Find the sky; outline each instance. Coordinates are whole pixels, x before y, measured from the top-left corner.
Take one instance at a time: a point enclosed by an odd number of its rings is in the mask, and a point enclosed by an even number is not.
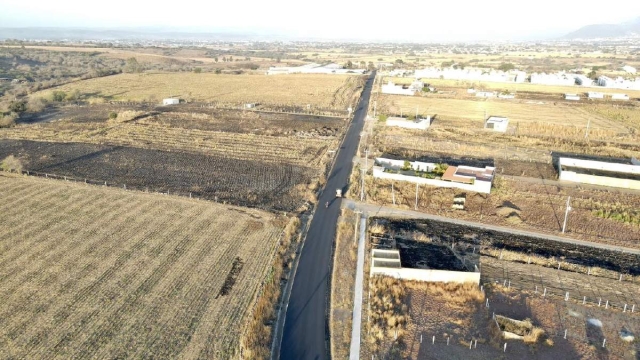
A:
[[[80,0],[2,0],[0,7],[0,27],[79,27],[118,28],[159,27],[175,30],[215,31],[222,29],[286,35],[290,37],[316,37],[330,40],[351,39],[389,41],[429,41],[530,40],[557,37],[586,25],[598,23],[618,23],[640,17],[640,1],[617,0],[613,11],[598,11],[583,0],[536,0],[525,4],[512,0],[405,1],[397,3],[389,1],[335,0],[312,1],[284,0],[196,1],[192,0],[166,1],[111,0],[98,5],[92,1]]]

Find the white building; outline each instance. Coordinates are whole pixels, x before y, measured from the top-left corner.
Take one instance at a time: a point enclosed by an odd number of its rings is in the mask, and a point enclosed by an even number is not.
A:
[[[635,80],[628,80],[621,77],[615,78],[617,79],[612,79],[606,76],[600,76],[597,81],[597,85],[610,88],[622,89],[635,90],[640,90],[640,78],[636,78]]]
[[[163,105],[173,105],[178,104],[180,103],[180,99],[176,98],[167,98],[163,99]]]
[[[344,69],[338,64],[333,63],[331,64],[323,65],[315,63],[311,63],[295,67],[270,67],[266,75],[289,74],[337,74],[341,75],[348,74],[363,74],[368,70],[364,69]]]
[[[613,99],[611,100],[618,100],[627,101],[629,100],[629,96],[625,94],[612,94],[611,98]]]
[[[561,157],[558,164],[560,180],[589,184],[640,190],[640,165],[626,164],[568,158]]]
[[[566,95],[565,93],[565,100],[578,101],[580,100],[580,96],[579,96],[576,94],[567,93]]]
[[[600,92],[588,92],[588,98],[591,99],[604,99],[604,93]]]
[[[382,93],[385,94],[403,95],[412,96],[417,92],[421,91],[424,87],[424,83],[416,80],[410,85],[397,85],[390,81],[386,85],[382,85],[381,88]]]
[[[576,75],[563,72],[559,72],[551,74],[541,73],[532,73],[531,76],[530,81],[532,84],[553,85],[567,86],[571,86],[576,84]]]
[[[622,70],[626,72],[631,74],[635,74],[636,72],[636,68],[628,65],[626,65],[622,67]]]
[[[440,68],[431,67],[414,71],[417,79],[424,78],[460,80],[482,81],[495,82],[515,82],[520,83],[524,82],[527,76],[525,72],[514,70],[506,72],[498,70],[479,68],[474,68],[456,69],[452,67],[448,68]]]
[[[490,116],[490,117],[486,119],[484,127],[486,129],[490,129],[497,132],[506,132],[508,128],[509,121],[507,117]]]
[[[431,122],[430,115],[426,118],[419,118],[415,120],[409,120],[404,118],[398,117],[391,117],[387,118],[386,122],[386,126],[392,126],[413,129],[421,130],[425,130],[429,128]]]
[[[589,87],[594,85],[594,81],[585,75],[579,74],[575,76],[575,82],[577,85]]]
[[[428,174],[436,168],[436,164],[430,163],[410,162],[411,170],[407,171],[403,171],[404,161],[381,158],[376,158],[376,164],[373,168],[373,174],[374,178],[403,181],[439,187],[454,188],[482,193],[490,193],[495,171],[494,167],[479,168],[466,166],[449,166],[442,176],[438,177]],[[425,173],[416,175],[416,171]]]

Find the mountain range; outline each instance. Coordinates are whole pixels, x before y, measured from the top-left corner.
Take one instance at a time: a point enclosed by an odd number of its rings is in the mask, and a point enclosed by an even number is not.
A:
[[[567,39],[571,40],[576,39],[616,38],[627,37],[640,37],[640,17],[627,22],[616,24],[594,24],[585,26],[564,36],[563,39]]]

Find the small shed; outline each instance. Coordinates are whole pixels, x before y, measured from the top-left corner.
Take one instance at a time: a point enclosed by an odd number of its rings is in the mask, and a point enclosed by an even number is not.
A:
[[[245,103],[244,106],[245,109],[251,109],[256,107],[256,104],[254,103]]]
[[[490,116],[490,117],[486,119],[484,128],[492,130],[498,132],[506,132],[508,128],[509,121],[508,118],[504,117],[494,116]]]
[[[167,99],[163,99],[163,105],[175,105],[180,103],[180,99],[176,98],[165,98]]]
[[[620,100],[627,101],[629,100],[629,96],[625,94],[612,94],[612,100]]]
[[[600,92],[588,92],[588,98],[591,99],[604,99],[604,93]]]
[[[566,94],[565,95],[565,100],[575,101],[579,101],[580,99],[580,97],[576,94],[572,94],[568,93]]]

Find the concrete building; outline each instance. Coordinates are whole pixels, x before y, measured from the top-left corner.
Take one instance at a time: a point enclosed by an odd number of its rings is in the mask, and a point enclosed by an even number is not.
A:
[[[482,68],[474,68],[468,67],[463,69],[450,67],[451,68],[440,68],[430,67],[415,71],[415,77],[419,79],[424,78],[440,79],[463,80],[479,81],[498,82],[509,82],[524,83],[527,77],[526,73],[521,71],[515,70],[504,72],[504,71]]]
[[[484,127],[486,129],[490,129],[497,132],[506,132],[508,128],[509,122],[508,118],[505,117],[491,116],[490,117],[486,119]]]
[[[575,76],[575,83],[578,85],[587,87],[594,86],[594,81],[585,75],[579,74]]]
[[[433,163],[410,162],[411,170],[402,170],[404,164],[404,160],[395,160],[383,158],[376,158],[375,164],[373,168],[373,177],[377,178],[409,182],[440,187],[454,188],[483,193],[490,193],[495,171],[495,167],[489,167],[481,168],[465,166],[449,166],[441,177],[437,177],[432,174],[427,176],[436,169],[437,164]],[[421,171],[426,174],[420,174]]]
[[[629,96],[625,94],[612,94],[611,99],[614,100],[618,100],[627,101],[629,100]]]
[[[606,76],[600,76],[597,81],[598,86],[619,89],[640,90],[640,78],[636,78],[635,80],[628,80],[621,77],[614,79],[610,78]]]
[[[479,284],[481,274],[478,268],[473,272],[427,269],[402,267],[401,263],[399,250],[395,249],[372,249],[371,257],[370,276],[383,275],[393,277],[397,279],[430,282],[459,283],[470,283]]]
[[[567,93],[566,95],[565,93],[565,100],[575,101],[579,101],[581,97],[576,94]]]
[[[630,65],[626,65],[622,67],[622,70],[626,72],[631,74],[635,74],[637,72],[635,67],[629,66]]]
[[[422,91],[423,87],[424,87],[424,83],[416,80],[410,85],[397,85],[390,81],[385,85],[381,85],[381,90],[383,94],[389,94],[400,95],[413,96],[418,92]]]
[[[640,190],[640,165],[616,163],[560,157],[558,164],[559,178],[560,180],[580,183],[605,186]]]
[[[167,99],[163,99],[163,105],[173,105],[178,104],[180,103],[180,99],[176,98],[165,98]]]
[[[351,74],[355,75],[359,74],[363,74],[368,70],[364,69],[343,69],[340,65],[335,63],[323,65],[315,63],[311,63],[295,67],[270,67],[266,75],[291,74]]]
[[[604,93],[600,92],[588,92],[588,98],[591,99],[604,99]]]
[[[533,84],[552,85],[571,86],[576,84],[576,75],[563,72],[560,72],[551,74],[541,73],[532,73],[529,81]]]
[[[404,118],[398,117],[391,117],[387,118],[386,122],[386,126],[392,126],[406,128],[410,129],[425,130],[429,128],[431,123],[431,119],[429,115],[427,118],[418,118],[415,120],[409,120]]]

